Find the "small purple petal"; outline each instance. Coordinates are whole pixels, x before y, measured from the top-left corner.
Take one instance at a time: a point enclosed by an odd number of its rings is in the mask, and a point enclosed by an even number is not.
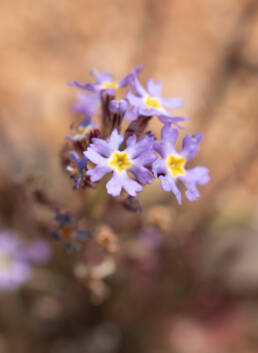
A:
[[[162,85],[161,81],[156,82],[152,79],[149,79],[147,82],[147,89],[149,93],[152,97],[161,97],[162,91]]]
[[[202,134],[197,133],[192,136],[188,135],[185,136],[183,140],[181,154],[188,160],[194,158],[199,151],[199,145],[202,139]]]
[[[136,76],[142,71],[143,67],[143,65],[141,65],[135,68],[126,76],[121,80],[120,79],[119,86],[119,87],[123,87],[130,83],[132,79],[133,79],[135,75]]]
[[[109,157],[112,152],[112,149],[110,147],[108,142],[102,139],[98,138],[93,138],[92,141],[92,147],[99,153],[106,157]]]
[[[166,163],[164,159],[158,159],[153,163],[152,168],[155,178],[156,178],[160,175],[158,174],[165,174],[167,170],[167,168]]]
[[[184,128],[178,123],[189,120],[189,118],[181,117],[170,116],[164,115],[159,115],[158,117],[161,122],[165,124],[172,124],[176,126],[176,127],[180,129]]]
[[[106,159],[101,155],[93,148],[92,147],[88,147],[86,151],[83,152],[85,156],[86,157],[92,162],[96,164],[102,165],[106,165]]]
[[[129,195],[134,197],[136,196],[137,192],[141,192],[143,189],[141,185],[139,183],[132,179],[128,177],[128,176],[125,172],[125,176],[123,178],[123,183],[122,185],[125,190]]]
[[[152,179],[153,175],[152,174],[148,169],[144,167],[139,167],[135,166],[131,168],[130,167],[130,171],[141,184],[150,184],[152,183]]]
[[[111,168],[107,166],[98,166],[90,170],[88,170],[86,174],[89,175],[92,182],[96,182],[103,178],[106,174],[112,171],[112,168]]]
[[[181,206],[182,201],[181,200],[181,193],[176,184],[176,180],[170,175],[168,174],[165,176],[161,176],[159,177],[161,185],[164,190],[168,192],[172,192],[175,195],[178,202]]]
[[[109,139],[108,144],[111,150],[113,151],[118,150],[120,146],[124,139],[124,136],[121,134],[119,134],[117,129],[114,129],[111,134]]]
[[[183,100],[180,98],[161,98],[161,103],[163,107],[164,105],[164,107],[173,109],[182,108],[183,106]]]
[[[120,178],[120,174],[116,173],[118,172],[113,172],[113,174],[111,178],[106,185],[107,192],[114,197],[119,196],[121,192],[122,186]]]

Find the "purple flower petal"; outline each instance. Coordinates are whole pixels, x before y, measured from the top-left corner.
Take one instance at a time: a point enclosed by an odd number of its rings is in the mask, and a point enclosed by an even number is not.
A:
[[[83,152],[86,157],[92,162],[99,165],[106,165],[106,159],[101,155],[93,148],[89,146],[87,150]]]
[[[128,177],[129,176],[125,173],[123,176],[122,183],[122,185],[126,192],[131,196],[135,197],[137,193],[137,192],[141,192],[143,189],[141,185],[139,183],[132,179]]]
[[[153,163],[152,168],[155,178],[157,178],[159,174],[165,174],[167,170],[167,168],[166,163],[164,159],[158,159]]]
[[[114,129],[111,134],[109,139],[108,144],[111,150],[114,151],[119,149],[120,145],[123,141],[124,140],[124,136],[121,134],[119,134],[117,129]]]
[[[143,167],[132,166],[134,167],[130,168],[130,171],[141,184],[151,184],[152,182],[153,175],[152,174],[147,168]]]
[[[170,175],[168,174],[165,176],[161,176],[159,177],[161,184],[162,188],[166,191],[168,192],[172,192],[175,195],[178,202],[181,206],[182,201],[181,200],[181,193],[176,184],[176,180]]]
[[[146,86],[149,93],[152,97],[161,97],[162,91],[162,85],[161,81],[156,82],[152,79],[149,79],[147,82]]]
[[[183,100],[180,98],[161,98],[161,103],[163,107],[164,105],[164,107],[173,109],[182,108],[183,106]]]
[[[92,182],[96,182],[103,178],[106,174],[112,171],[112,168],[111,168],[107,166],[98,166],[90,170],[88,170],[86,174],[90,176]]]
[[[113,172],[113,174],[111,178],[106,185],[107,192],[114,197],[119,196],[121,192],[122,186],[120,176],[120,174],[116,172]]]
[[[182,147],[181,154],[188,160],[194,158],[199,151],[199,145],[202,139],[202,134],[197,133],[192,136],[188,135],[187,135],[184,137]]]
[[[120,79],[119,86],[119,87],[123,87],[130,83],[133,79],[135,75],[136,76],[142,71],[143,67],[143,65],[141,65],[135,68],[126,76],[121,80]]]
[[[108,142],[102,139],[98,138],[93,138],[92,141],[92,147],[99,153],[106,157],[109,157],[112,152],[112,149],[110,147]]]

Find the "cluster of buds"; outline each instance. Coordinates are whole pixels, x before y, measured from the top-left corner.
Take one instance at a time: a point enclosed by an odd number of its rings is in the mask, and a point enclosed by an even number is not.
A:
[[[143,190],[144,185],[151,184],[154,178],[158,179],[163,190],[174,194],[179,204],[182,203],[181,191],[178,186],[178,181],[185,185],[185,196],[191,201],[197,200],[200,196],[197,186],[209,182],[209,172],[206,167],[198,166],[191,169],[186,168],[187,162],[198,153],[202,135],[197,133],[183,137],[182,147],[179,152],[175,148],[181,123],[188,119],[172,115],[168,109],[182,108],[182,100],[178,98],[162,98],[162,83],[148,79],[146,90],[139,81],[138,76],[143,67],[141,66],[136,68],[120,81],[115,81],[110,73],[101,74],[95,70],[91,73],[95,76],[96,83],[81,83],[74,81],[69,84],[82,89],[78,97],[78,102],[74,107],[75,111],[82,113],[84,117],[83,121],[76,125],[71,127],[72,135],[66,138],[72,143],[69,157],[70,161],[67,169],[70,173],[73,180],[75,189],[83,187],[94,187],[106,174],[111,174],[111,178],[106,183],[106,192],[114,197],[120,196],[121,192],[125,192],[129,198],[135,198],[137,194]],[[147,129],[149,121],[156,117],[163,123],[160,138]],[[118,98],[124,87],[129,87],[124,98]],[[97,116],[101,117],[100,127],[92,119]]]

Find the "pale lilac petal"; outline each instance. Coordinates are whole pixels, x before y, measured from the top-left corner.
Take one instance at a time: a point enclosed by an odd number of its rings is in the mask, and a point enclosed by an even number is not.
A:
[[[130,107],[132,108],[127,109],[126,114],[125,112],[124,119],[125,119],[129,121],[133,121],[137,120],[139,115],[138,110],[134,107]]]
[[[165,124],[163,128],[162,129],[161,133],[162,141],[169,143],[174,147],[176,143],[178,136],[178,130],[170,127],[170,124]]]
[[[147,168],[143,167],[140,167],[134,166],[129,170],[141,184],[151,184],[152,182],[153,175],[152,174]]]
[[[119,83],[119,87],[123,87],[130,83],[131,81],[132,79],[133,81],[134,76],[138,75],[142,70],[143,69],[143,65],[141,65],[135,68],[126,76],[122,79],[121,79]]]
[[[165,124],[172,124],[176,126],[177,128],[182,129],[184,128],[178,123],[189,120],[189,118],[182,117],[178,117],[165,115],[159,115],[158,117],[161,122]]]
[[[157,155],[150,149],[149,151],[143,152],[139,155],[138,156],[138,157],[133,160],[134,165],[138,166],[142,166],[146,165],[151,164],[157,159]]]
[[[106,174],[112,171],[112,168],[108,166],[98,166],[92,169],[87,171],[86,174],[91,177],[90,178],[92,182],[96,182],[103,178]]]
[[[145,135],[141,140],[137,142],[136,140],[136,136],[134,135],[130,137],[129,137],[127,141],[127,147],[125,151],[131,156],[129,157],[133,159],[135,158],[142,153],[147,151],[151,151],[152,149],[153,144],[154,140],[152,136]]]
[[[72,107],[74,111],[79,112],[84,114],[88,117],[95,115],[97,111],[97,107],[99,106],[100,99],[99,101],[99,95],[95,94],[90,95],[83,92],[80,92],[77,96],[77,101]],[[88,122],[86,126],[90,124],[90,118],[89,118]]]
[[[13,261],[15,261],[9,267],[5,269],[1,269],[0,274],[0,288],[2,288],[8,290],[16,290],[23,284],[29,280],[32,274],[32,270],[30,265],[28,264],[14,259]]]
[[[105,82],[112,82],[114,81],[113,77],[109,72],[105,72],[102,74],[101,74],[97,71],[99,70],[93,69],[91,73],[95,77],[96,81],[97,84],[101,84]]]
[[[203,185],[209,182],[210,181],[209,170],[208,168],[201,166],[197,166],[197,167],[187,170],[187,174],[186,178],[190,180],[192,180],[192,182],[198,185]]]
[[[129,136],[126,142],[127,151],[131,146],[133,148],[136,143],[136,135],[132,135],[130,136]]]
[[[158,174],[165,174],[167,170],[166,161],[163,159],[158,159],[153,163],[152,168],[155,178],[156,178],[160,175]]]
[[[154,141],[153,146],[154,151],[158,152],[159,153],[161,157],[165,158],[166,156],[166,152],[165,143],[161,141]]]
[[[21,247],[21,243],[17,236],[17,235],[14,231],[10,230],[5,230],[1,232],[0,237],[0,253],[2,252],[6,252],[14,254],[19,251],[20,247]]]
[[[144,104],[143,106],[139,107],[139,113],[140,115],[149,116],[157,116],[164,115],[168,117],[172,117],[172,115],[168,112],[162,108],[163,109],[150,108],[148,107]]]
[[[131,91],[128,91],[126,95],[126,98],[130,104],[134,107],[141,108],[139,107],[144,108],[145,106],[145,105],[143,101],[143,98],[142,97],[138,97],[134,95]]]
[[[111,134],[109,139],[108,144],[111,150],[113,151],[118,150],[120,146],[124,139],[124,136],[121,134],[119,134],[117,129],[114,129]]]
[[[182,201],[181,198],[181,193],[176,184],[176,180],[170,175],[168,174],[165,176],[161,176],[159,177],[161,185],[164,190],[168,192],[171,192],[175,195],[178,202],[181,206]]]
[[[71,162],[76,163],[78,162],[80,158],[79,158],[78,154],[74,151],[70,151],[69,154],[69,158]]]
[[[162,85],[161,81],[159,81],[155,82],[153,79],[149,79],[147,82],[147,89],[149,93],[152,97],[161,97],[162,91]]]
[[[121,192],[122,187],[121,174],[122,173],[114,172],[111,178],[106,185],[107,192],[114,197],[119,196]]]
[[[141,192],[143,189],[143,188],[139,183],[132,179],[126,174],[128,173],[120,173],[122,174],[121,177],[122,185],[126,192],[131,196],[135,197],[137,193],[137,192]]]
[[[183,100],[180,98],[161,98],[161,105],[167,108],[175,109],[180,108],[184,107],[183,106]]]
[[[130,84],[135,93],[140,97],[144,97],[147,93],[146,91],[139,81],[136,75],[133,75],[132,79],[130,80]]]
[[[69,87],[70,86],[74,86],[81,89],[88,90],[94,92],[96,91],[96,88],[94,84],[88,83],[81,83],[77,81],[71,81],[73,82],[68,82]]]
[[[188,199],[192,202],[197,200],[200,198],[200,194],[197,188],[197,185],[202,185],[206,184],[210,180],[208,168],[200,166],[198,166],[194,168],[189,170],[188,169],[185,177],[181,177],[179,178],[185,185],[187,189],[185,193]]]
[[[188,135],[187,135],[184,137],[182,146],[181,155],[188,159],[187,160],[194,158],[195,156],[199,151],[199,145],[202,139],[202,134],[198,133],[197,133],[192,136]]]
[[[110,147],[108,142],[102,139],[98,138],[93,138],[91,147],[95,147],[93,148],[99,153],[106,157],[109,157],[112,152],[112,149]]]
[[[38,264],[47,262],[50,259],[51,255],[51,250],[49,245],[46,241],[42,239],[38,239],[26,246],[22,250],[21,255],[24,260],[28,260]]]
[[[107,164],[107,160],[101,155],[93,148],[92,147],[88,147],[86,151],[83,152],[86,157],[92,162],[95,164],[101,165],[105,165]]]

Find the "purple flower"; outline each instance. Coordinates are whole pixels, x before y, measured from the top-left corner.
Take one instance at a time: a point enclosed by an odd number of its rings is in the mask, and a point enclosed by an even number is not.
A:
[[[40,240],[30,243],[32,244],[25,245],[19,240],[14,232],[10,231],[2,231],[0,234],[0,287],[7,290],[16,290],[23,284],[29,280],[33,272],[32,263],[40,263],[45,262],[49,259],[50,255],[50,250],[46,242]]]
[[[162,122],[162,119],[169,118],[169,122],[173,123],[177,123],[186,119],[182,117],[175,117],[165,109],[168,108],[181,108],[183,105],[182,99],[178,98],[164,98],[161,96],[162,92],[162,85],[161,81],[155,82],[150,78],[147,82],[147,90],[142,86],[137,77],[138,75],[132,74],[130,78],[130,84],[136,94],[135,96],[131,91],[128,91],[126,97],[131,106],[134,108],[133,112],[135,116],[135,109],[139,115],[150,116],[158,116]]]
[[[97,123],[95,123],[91,122],[91,118],[90,117],[86,117],[77,127],[71,126],[71,128],[73,135],[71,136],[67,136],[66,139],[73,142],[82,140],[86,137],[88,136],[90,131],[98,126]]]
[[[41,239],[37,239],[32,242],[24,247],[23,249],[23,253],[21,257],[26,261],[29,261],[34,263],[37,264],[45,263],[50,259],[51,255],[51,250],[48,244],[45,240]]]
[[[132,70],[129,74],[119,81],[115,81],[113,77],[109,72],[105,72],[101,75],[95,68],[92,72],[92,74],[96,80],[96,82],[92,84],[93,83],[79,83],[78,81],[74,81],[70,83],[69,84],[73,86],[80,87],[79,88],[91,91],[96,93],[100,93],[104,91],[111,95],[114,95],[115,90],[122,87],[126,86],[131,80],[133,75],[134,76],[135,76],[142,70],[143,66],[139,66]]]
[[[185,185],[186,189],[185,194],[190,201],[195,201],[199,199],[200,195],[196,185],[205,185],[209,180],[209,170],[205,167],[200,166],[190,169],[184,169],[187,161],[195,157],[199,150],[199,145],[203,136],[197,133],[193,136],[187,135],[184,137],[181,151],[177,153],[175,146],[178,135],[178,130],[170,128],[170,124],[166,124],[162,129],[162,141],[158,141],[154,142],[154,149],[158,152],[161,157],[153,163],[153,170],[155,178],[159,177],[162,188],[166,191],[174,193],[179,204],[181,204],[181,193],[176,184],[177,180],[181,181]]]
[[[118,101],[114,99],[115,100],[111,100],[109,104],[109,110],[112,112],[117,113],[123,115],[124,115],[127,110],[128,106],[128,102],[127,101],[123,99],[119,100]]]
[[[74,190],[78,189],[81,181],[82,176],[84,172],[87,168],[87,162],[88,162],[87,158],[83,155],[83,156],[81,159],[79,156],[75,151],[70,151],[69,156],[70,160],[73,165],[74,166],[69,166],[65,169],[71,173],[71,178],[75,181]]]
[[[90,94],[90,95],[83,92],[81,92],[77,94],[77,102],[72,106],[73,110],[77,112],[82,113],[87,117],[90,117],[96,114],[97,110],[98,107],[100,103],[99,96],[95,94]]]
[[[152,174],[146,167],[146,165],[150,164],[157,158],[152,148],[153,142],[153,138],[148,136],[143,137],[138,143],[135,135],[129,137],[126,142],[126,147],[122,152],[119,148],[124,139],[123,135],[118,133],[117,129],[114,129],[108,141],[98,138],[91,139],[93,142],[90,146],[84,153],[87,158],[97,166],[90,170],[88,170],[86,174],[90,176],[92,182],[96,182],[103,178],[105,174],[112,172],[112,176],[106,185],[107,192],[113,196],[117,196],[120,195],[122,188],[131,196],[136,196],[136,193],[142,191],[142,184],[148,184],[152,182]],[[129,177],[128,172],[132,173],[136,179],[135,181]]]

